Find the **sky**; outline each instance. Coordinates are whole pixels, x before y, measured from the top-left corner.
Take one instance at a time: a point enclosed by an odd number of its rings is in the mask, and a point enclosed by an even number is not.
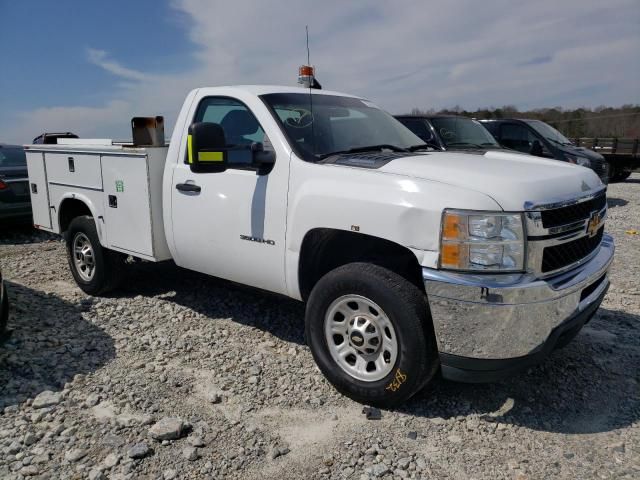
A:
[[[484,1],[380,0],[215,1],[211,0],[0,0],[0,142],[27,143],[44,131],[71,131],[85,137],[130,139],[130,117],[164,115],[168,136],[187,92],[195,87],[237,84],[296,84],[298,66],[306,62],[305,25],[309,26],[311,61],[324,88],[363,96],[392,113],[407,113],[413,108],[443,108],[458,105],[469,110],[489,106],[514,105],[521,109],[557,106],[568,108],[640,104],[640,0],[488,0]]]

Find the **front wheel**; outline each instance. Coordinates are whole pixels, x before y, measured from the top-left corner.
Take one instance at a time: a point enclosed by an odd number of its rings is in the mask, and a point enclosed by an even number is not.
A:
[[[104,248],[100,244],[95,224],[91,216],[82,216],[73,219],[66,233],[66,237],[68,260],[71,271],[78,286],[86,293],[90,295],[98,295],[106,293],[116,288],[119,284],[123,274],[124,263],[121,255],[117,253]]]
[[[630,177],[630,176],[632,172],[630,171],[621,171],[616,175],[615,180],[617,182],[623,182]]]
[[[356,401],[380,407],[394,407],[404,402],[422,388],[433,378],[439,367],[438,353],[425,295],[414,285],[399,275],[380,266],[363,263],[353,263],[338,268],[325,275],[317,284],[311,293],[306,309],[306,336],[314,358],[322,372],[337,390]]]

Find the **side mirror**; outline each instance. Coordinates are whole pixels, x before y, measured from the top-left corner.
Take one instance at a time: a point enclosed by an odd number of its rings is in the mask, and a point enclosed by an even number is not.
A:
[[[275,162],[275,152],[272,150],[265,150],[263,143],[259,142],[255,142],[251,144],[252,161],[253,165],[259,169],[259,173],[265,170],[269,170]]]
[[[225,138],[224,131],[219,124],[207,122],[199,122],[191,124],[188,130],[188,139],[187,143],[188,157],[188,162],[193,172],[201,172],[216,173],[223,172],[227,169],[228,161],[228,149]]]
[[[263,142],[253,142],[251,145],[251,154],[253,158],[253,163],[258,167],[266,165],[273,165],[276,160],[276,153],[272,150],[265,150]]]
[[[538,156],[542,156],[543,154],[543,149],[542,145],[539,140],[534,140],[531,144],[529,152],[531,155]]]

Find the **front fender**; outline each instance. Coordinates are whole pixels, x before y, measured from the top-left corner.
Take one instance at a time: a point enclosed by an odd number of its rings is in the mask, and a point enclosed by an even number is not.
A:
[[[414,253],[420,265],[433,268],[437,266],[441,215],[444,208],[469,208],[487,210],[501,210],[500,206],[490,197],[481,193],[443,183],[382,172],[378,170],[311,163],[295,159],[292,163],[288,216],[286,264],[287,272],[287,284],[292,296],[299,298],[297,274],[300,250],[305,236],[310,230],[317,228],[328,228],[362,233],[391,241],[408,248]]]

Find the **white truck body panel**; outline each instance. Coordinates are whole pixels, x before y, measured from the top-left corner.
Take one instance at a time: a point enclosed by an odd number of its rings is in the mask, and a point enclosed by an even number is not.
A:
[[[36,145],[26,146],[28,170],[32,192],[35,184],[38,194],[32,193],[34,223],[44,229],[61,234],[60,213],[64,200],[73,199],[82,201],[89,209],[96,222],[99,238],[104,247],[151,261],[168,260],[171,256],[166,242],[162,213],[162,180],[167,147],[134,148],[124,145],[104,145],[104,140],[97,144],[88,140],[86,144],[60,145]]]
[[[100,146],[112,146],[114,143],[112,139],[102,139],[96,138],[92,139],[82,138],[57,138],[57,145],[85,145]]]
[[[52,231],[51,212],[46,168],[44,160],[44,153],[40,152],[29,152],[28,150],[26,155],[28,168],[30,191],[34,225],[38,228],[48,231]]]
[[[78,187],[86,189],[102,190],[103,186],[102,179],[101,156],[98,154],[80,154],[72,152],[65,152],[61,153],[47,152],[45,155],[45,161],[47,165],[49,184],[70,187]]]

